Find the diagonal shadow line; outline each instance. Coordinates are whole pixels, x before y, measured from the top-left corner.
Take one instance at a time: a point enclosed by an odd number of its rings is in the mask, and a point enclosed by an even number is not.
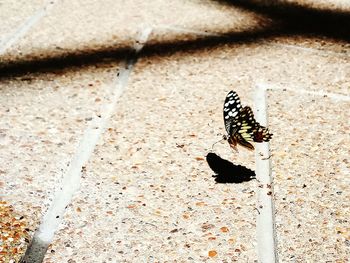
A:
[[[277,1],[278,5],[269,5],[269,6],[246,0],[212,0],[214,1],[233,6],[268,17],[274,22],[270,25],[263,28],[248,30],[250,31],[230,32],[221,36],[206,36],[198,37],[193,40],[181,40],[175,39],[163,42],[146,45],[143,51],[140,55],[146,57],[163,55],[164,56],[177,52],[202,52],[203,48],[215,47],[227,44],[235,44],[250,43],[278,36],[305,35],[323,36],[344,41],[350,41],[350,14],[346,12],[327,10],[312,9],[289,3],[282,3]],[[132,55],[134,51],[131,47],[109,47],[98,50],[82,50],[59,56],[39,58],[32,60],[20,60],[9,63],[0,63],[0,80],[2,80],[31,73],[43,73],[72,70],[78,70],[83,67],[102,64],[109,60],[116,62],[123,60]]]
[[[0,62],[0,80],[4,80],[15,77],[21,76],[30,73],[43,73],[58,72],[63,73],[68,70],[78,70],[82,67],[104,64],[112,60],[113,63],[124,60],[134,54],[134,49],[131,47],[125,47],[119,48],[108,47],[99,49],[80,51],[59,56],[39,58],[32,60],[20,60],[6,64]],[[189,52],[193,53],[200,52],[205,48],[214,47],[227,44],[237,44],[254,42],[279,34],[278,32],[271,28],[238,32],[233,32],[218,36],[200,36],[191,40],[172,40],[160,42],[155,42],[150,44],[146,44],[138,57],[165,56],[177,52]]]
[[[184,52],[194,54],[203,52],[203,49],[207,48],[224,46],[228,44],[236,45],[245,44],[255,43],[264,40],[281,35],[281,33],[278,28],[270,27],[258,29],[248,31],[236,32],[231,32],[227,33],[217,36],[211,36],[199,37],[193,40],[173,41],[174,40],[158,43],[151,44],[145,46],[141,55],[143,57],[149,57],[154,55],[159,56],[167,56],[176,52]]]
[[[281,28],[286,34],[309,35],[323,36],[326,37],[349,42],[350,40],[350,12],[341,10],[334,9],[316,8],[303,6],[295,2],[287,2],[278,0],[268,1],[267,4],[263,1],[241,0],[213,0],[213,1],[224,4],[228,6],[238,7],[244,10],[265,16],[280,24]]]
[[[94,49],[92,50],[81,50],[67,53],[62,55],[41,57],[29,60],[25,59],[7,63],[0,63],[0,80],[3,80],[28,74],[39,73],[60,73],[62,74],[67,71],[74,70],[79,70],[83,67],[87,67],[93,65],[108,63],[111,59],[113,62],[124,61],[136,52],[130,47],[123,47],[113,48],[109,47],[107,48],[102,48],[98,50]]]

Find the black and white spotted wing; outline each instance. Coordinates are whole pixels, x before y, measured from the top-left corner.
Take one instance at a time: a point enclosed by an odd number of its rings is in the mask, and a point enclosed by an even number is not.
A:
[[[237,93],[233,91],[230,91],[227,95],[224,104],[223,112],[224,118],[225,127],[228,134],[229,135],[234,133],[238,130],[240,126],[239,119],[239,114],[242,108],[241,102],[239,97]]]
[[[224,117],[225,127],[228,134],[228,141],[231,147],[235,149],[237,144],[238,144],[253,151],[254,147],[251,143],[254,142],[258,142],[269,141],[273,135],[269,133],[268,128],[260,125],[255,119],[252,110],[249,106],[242,107],[238,94],[234,91],[230,91],[226,97],[224,105]]]

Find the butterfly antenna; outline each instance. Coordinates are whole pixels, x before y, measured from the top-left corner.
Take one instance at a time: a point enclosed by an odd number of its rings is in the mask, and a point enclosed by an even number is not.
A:
[[[227,140],[227,138],[224,134],[222,138],[223,139],[221,139],[213,144],[211,148],[213,151],[213,149],[216,144],[225,140]]]

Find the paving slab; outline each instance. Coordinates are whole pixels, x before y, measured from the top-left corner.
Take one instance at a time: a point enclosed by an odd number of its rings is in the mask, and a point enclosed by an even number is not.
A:
[[[350,182],[349,177],[350,168],[349,161],[349,111],[350,99],[343,101],[321,96],[302,94],[286,91],[270,91],[269,101],[270,105],[270,126],[275,132],[275,138],[271,144],[275,195],[276,221],[279,257],[281,262],[348,262],[350,253],[349,241],[350,237],[348,217],[350,210],[349,201],[350,191],[348,186]],[[281,118],[284,122],[278,122]]]
[[[59,188],[64,172],[68,169],[70,161],[85,128],[93,118],[98,118],[100,108],[108,99],[111,89],[111,84],[117,71],[117,65],[107,65],[102,69],[90,68],[74,74],[48,74],[44,77],[38,78],[31,76],[1,82],[0,92],[1,110],[0,148],[1,170],[1,198],[5,207],[12,206],[13,213],[27,221],[27,232],[33,233],[52,200],[54,192]]]
[[[66,221],[49,251],[45,261],[52,262],[67,260],[88,261],[93,259],[131,262],[135,259],[157,261],[210,261],[212,254],[214,260],[232,261],[237,260],[257,261],[255,236],[256,198],[257,181],[253,181],[242,184],[216,184],[207,163],[203,160],[220,133],[224,133],[222,119],[222,103],[227,91],[232,88],[238,92],[245,103],[252,105],[255,83],[260,82],[276,83],[288,89],[293,83],[310,87],[310,92],[328,86],[330,92],[333,79],[332,71],[318,75],[314,74],[316,61],[328,60],[329,69],[347,74],[347,63],[345,58],[330,58],[325,54],[317,56],[302,50],[267,43],[263,44],[231,45],[194,52],[179,51],[172,55],[146,57],[139,60],[127,90],[109,127],[86,170],[81,194],[74,200],[66,215]],[[239,155],[232,153],[227,145],[220,144],[214,148],[216,153],[225,158],[254,170],[254,155],[241,149]],[[272,133],[276,126],[277,141],[285,142],[288,138],[284,131],[279,131],[278,124],[285,128],[286,120],[290,124],[289,116],[296,116],[294,111],[285,110],[286,117],[272,115],[271,126]],[[97,247],[101,252],[99,256],[88,254]],[[294,106],[302,102],[303,96],[295,97]],[[292,238],[284,233],[278,233],[281,240]],[[346,92],[346,86],[340,85],[339,91]],[[85,240],[82,242],[67,242],[69,236],[71,240]],[[105,240],[114,245],[106,247]],[[289,88],[293,95],[297,88]],[[322,206],[319,199],[312,201]],[[281,259],[289,259],[283,253]],[[288,220],[295,219],[289,215]],[[316,83],[315,75],[319,76]]]
[[[226,94],[228,88],[221,83],[216,85],[218,73],[209,78],[202,78],[202,73],[217,59],[206,56],[188,56],[179,58],[175,55],[166,58],[150,59],[141,59],[137,64],[127,89],[123,96],[103,138],[97,147],[82,179],[81,193],[76,197],[67,211],[65,221],[60,232],[48,252],[45,262],[54,262],[71,260],[93,262],[93,261],[128,262],[141,261],[160,262],[212,261],[221,260],[225,262],[242,259],[253,262],[256,258],[255,249],[255,196],[256,180],[240,184],[216,184],[205,158],[213,143],[222,137],[216,133],[223,132],[222,109],[222,94]],[[227,145],[218,145],[223,158],[254,167],[254,154],[242,151],[242,155],[236,157]],[[242,99],[247,98],[241,89]],[[229,73],[230,68],[226,68],[224,72]],[[213,63],[218,70],[220,65]]]
[[[30,2],[30,4],[27,4],[27,1],[16,1],[6,0],[1,2],[1,7],[2,12],[0,12],[0,19],[2,22],[0,26],[0,34],[1,32],[0,41],[0,45],[4,44],[3,42],[7,39],[13,34],[14,34],[17,29],[29,19],[44,5],[46,1],[42,0],[35,0]]]
[[[317,44],[317,38],[309,39],[304,39],[304,41],[313,41],[314,45],[312,48],[304,48],[303,44],[296,38],[280,37],[267,40],[259,41],[252,43],[248,40],[246,44],[238,42],[227,43],[224,37],[222,40],[223,44],[217,43],[217,49],[222,48],[223,52],[219,55],[230,65],[235,66],[232,78],[237,81],[245,83],[244,81],[259,83],[271,83],[272,86],[287,87],[292,86],[294,90],[303,90],[332,92],[346,96],[349,94],[349,80],[350,68],[349,63],[350,57],[335,47],[343,47],[347,52],[350,48],[345,46],[340,42],[328,41],[328,47],[323,49],[318,49]],[[169,47],[169,51],[159,54],[166,56],[173,53],[185,56],[190,52],[193,54],[202,54],[207,51],[210,47],[206,48],[200,45],[200,40],[198,46],[190,44],[189,51],[185,44],[178,49]],[[158,38],[158,28],[153,30],[154,34],[154,38]],[[220,81],[225,81],[228,86],[230,85],[229,81],[225,80],[223,76]],[[235,47],[228,51],[224,47]],[[240,60],[245,62],[239,65]],[[146,52],[146,56],[153,56],[148,54]]]
[[[211,32],[226,32],[232,30],[248,30],[260,25],[261,21],[258,15],[248,11],[243,11],[238,8],[224,8],[222,4],[210,1],[178,1],[172,2],[156,1],[146,2],[137,0],[126,3],[122,1],[77,1],[57,1],[54,8],[34,26],[18,41],[3,54],[1,67],[8,72],[19,71],[33,71],[39,68],[43,71],[49,65],[54,68],[63,64],[68,66],[73,63],[87,64],[91,63],[95,64],[107,58],[124,58],[127,50],[133,46],[136,35],[140,28],[145,26],[158,27],[166,27],[170,26],[187,28]],[[192,34],[187,34],[188,38],[193,38]]]
[[[1,157],[5,165],[1,169],[6,203],[13,205],[15,219],[26,218],[29,233],[37,227],[61,182],[84,131],[94,116],[98,117],[102,107],[111,102],[111,90],[120,59],[124,60],[133,46],[140,28],[152,27],[153,33],[110,122],[89,163],[83,167],[82,186],[67,210],[62,226],[47,254],[44,262],[126,262],[143,261],[210,262],[257,261],[256,218],[256,191],[259,185],[256,180],[237,184],[217,184],[205,159],[208,152],[213,151],[221,157],[254,170],[254,154],[242,149],[238,154],[231,151],[226,142],[210,147],[223,135],[222,106],[225,94],[232,88],[238,92],[244,104],[252,106],[256,83],[262,83],[269,89],[270,128],[275,135],[271,143],[275,189],[278,249],[281,262],[315,261],[346,262],[349,256],[349,230],[347,226],[349,214],[347,182],[349,152],[341,145],[349,145],[348,129],[349,87],[349,45],[345,37],[330,39],[328,35],[301,35],[276,27],[273,17],[224,1],[141,2],[108,1],[102,3],[94,1],[57,1],[54,8],[21,39],[4,53],[0,67],[10,72],[15,71],[17,78],[3,78],[1,84]],[[23,74],[27,71],[36,72],[35,68],[52,74]],[[348,6],[340,2],[336,7],[346,12]],[[322,252],[316,253],[321,246]]]

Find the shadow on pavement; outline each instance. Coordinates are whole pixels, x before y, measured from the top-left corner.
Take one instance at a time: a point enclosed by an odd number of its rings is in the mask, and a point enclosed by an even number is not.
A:
[[[214,178],[217,183],[240,183],[249,181],[256,178],[255,172],[245,167],[240,165],[236,165],[231,162],[221,158],[217,154],[213,153],[209,153],[206,157],[209,166],[215,173]]]
[[[334,9],[320,9],[298,5],[297,3],[291,3],[277,0],[271,1],[235,0],[211,0],[231,8],[239,8],[259,15],[270,21],[269,25],[261,25],[255,28],[251,28],[245,31],[231,31],[219,36],[203,36],[188,40],[178,39],[171,39],[167,41],[153,43],[146,45],[140,55],[141,57],[160,56],[166,56],[178,52],[191,52],[189,53],[202,52],[205,48],[216,47],[227,44],[236,44],[249,43],[276,37],[309,36],[322,37],[348,43],[350,42],[350,12]],[[68,51],[65,55],[52,56],[47,52],[43,51],[43,57],[31,60],[21,59],[11,62],[0,62],[0,80],[33,73],[42,73],[71,70],[74,69],[78,70],[82,67],[104,63],[108,60],[116,62],[124,59],[134,53],[133,47],[109,47],[111,46],[98,49],[90,49],[75,51]]]
[[[284,0],[261,1],[251,0],[213,0],[213,1],[230,6],[243,9],[263,16],[270,19],[275,23],[279,25],[280,31],[285,35],[314,36],[330,38],[348,42],[350,39],[350,14],[348,10],[341,10],[333,8],[318,8],[311,6],[302,5],[296,2],[288,2]]]

